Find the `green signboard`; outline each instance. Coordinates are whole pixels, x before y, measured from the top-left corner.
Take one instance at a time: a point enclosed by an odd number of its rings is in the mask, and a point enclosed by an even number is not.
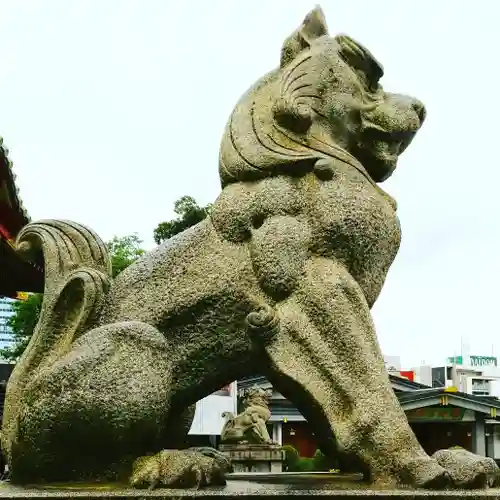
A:
[[[471,366],[497,366],[497,358],[492,356],[470,356],[470,362]]]
[[[407,411],[406,414],[408,420],[431,420],[442,421],[444,420],[459,421],[463,419],[466,410],[464,408],[450,407],[425,407]]]
[[[497,358],[493,356],[482,356],[470,355],[469,358],[469,364],[472,366],[497,366]],[[463,356],[458,356],[447,357],[447,363],[451,365],[464,365]]]

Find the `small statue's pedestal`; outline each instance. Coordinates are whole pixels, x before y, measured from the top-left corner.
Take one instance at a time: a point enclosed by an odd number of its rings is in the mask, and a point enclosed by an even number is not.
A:
[[[219,450],[231,460],[233,466],[234,472],[270,472],[274,473],[283,471],[283,463],[285,459],[285,452],[280,445],[258,444],[243,444],[224,444],[220,445]]]

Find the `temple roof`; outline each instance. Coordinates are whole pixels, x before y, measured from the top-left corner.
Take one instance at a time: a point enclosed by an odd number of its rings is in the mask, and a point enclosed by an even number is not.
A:
[[[500,423],[500,401],[497,397],[489,396],[478,396],[459,392],[444,388],[433,388],[417,383],[406,380],[406,388],[401,387],[401,378],[389,375],[392,387],[403,410],[407,412],[427,407],[456,407],[468,409],[486,415],[486,423]],[[291,422],[296,421],[306,421],[294,404],[274,389],[270,402],[270,407],[272,414],[270,421],[274,422],[283,420]],[[238,381],[238,389],[242,390],[256,385],[265,389],[272,389],[271,383],[263,376],[245,377]]]
[[[22,259],[15,251],[13,245],[15,238],[19,232],[30,220],[27,212],[22,203],[15,181],[16,177],[12,168],[12,163],[8,157],[8,151],[3,145],[3,140],[0,136],[0,296],[17,297],[18,292],[43,292],[43,270]]]
[[[15,182],[16,177],[12,167],[12,163],[8,157],[8,150],[3,144],[3,138],[0,136],[0,225],[3,229],[8,231],[10,239],[16,236],[22,227],[30,221],[29,216],[23,205],[22,201],[19,195],[19,191]]]
[[[389,374],[389,377],[392,387],[395,392],[410,392],[427,389],[431,389],[430,387],[423,384],[411,381],[405,378]],[[264,376],[258,376],[246,377],[238,381],[238,389],[244,389],[256,385],[265,388],[270,388],[271,385]]]

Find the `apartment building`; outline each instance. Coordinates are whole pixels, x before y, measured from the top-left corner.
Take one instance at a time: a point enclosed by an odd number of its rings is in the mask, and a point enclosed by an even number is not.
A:
[[[7,298],[0,298],[0,349],[8,347],[12,345],[13,341],[12,331],[8,324],[8,320],[13,314],[13,306],[14,300]]]

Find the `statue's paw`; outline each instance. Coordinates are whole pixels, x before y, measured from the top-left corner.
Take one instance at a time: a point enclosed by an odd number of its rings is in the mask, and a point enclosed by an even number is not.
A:
[[[495,486],[499,485],[500,469],[492,458],[480,456],[461,448],[438,450],[432,457],[449,473],[455,488],[468,489],[479,489]]]
[[[453,482],[448,471],[444,468],[434,459],[425,455],[407,462],[402,462],[399,471],[396,475],[395,485],[390,478],[384,481],[384,476],[379,477],[375,477],[375,484],[379,483],[380,485],[407,486],[413,487],[419,489],[440,490],[449,488],[453,488]]]
[[[187,450],[164,450],[154,456],[142,457],[136,460],[130,480],[131,487],[140,488],[201,488],[212,485],[226,485],[225,474],[232,469],[228,459],[218,451],[211,448],[192,448]]]
[[[229,458],[225,455],[219,451],[214,448],[208,447],[193,447],[186,450],[193,452],[200,453],[215,460],[219,466],[224,472],[224,473],[233,472],[232,464]]]

